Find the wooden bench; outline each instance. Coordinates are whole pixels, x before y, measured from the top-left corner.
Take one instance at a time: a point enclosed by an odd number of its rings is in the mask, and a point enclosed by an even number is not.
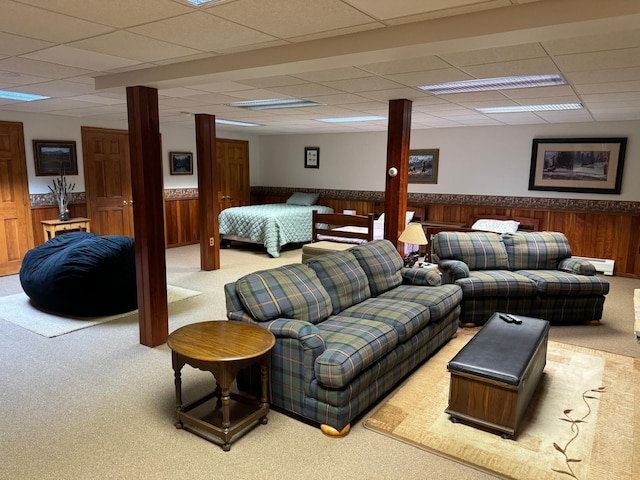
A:
[[[461,421],[501,432],[505,438],[514,436],[539,382],[545,366],[549,326],[548,321],[535,318],[495,313],[482,328],[448,364],[451,377],[450,382],[449,403],[446,413],[450,414],[452,421]],[[511,323],[511,318],[523,323]],[[510,321],[504,321],[502,317]]]

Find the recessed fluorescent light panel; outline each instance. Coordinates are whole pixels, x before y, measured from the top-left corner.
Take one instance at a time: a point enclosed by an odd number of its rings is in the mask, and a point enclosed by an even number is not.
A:
[[[261,126],[263,125],[253,123],[237,121],[222,119],[217,119],[214,121],[218,124],[231,125],[235,126],[250,127],[254,127]]]
[[[185,0],[189,3],[196,6],[199,6],[210,3],[216,4],[214,3],[220,3],[227,0]]]
[[[353,117],[326,118],[319,119],[315,119],[318,121],[328,123],[338,123],[355,122],[359,122],[381,120],[386,120],[386,117],[378,116],[355,116]]]
[[[17,92],[0,90],[0,98],[12,100],[25,101],[33,101],[47,99],[51,97],[46,96]]]
[[[544,75],[537,75],[510,77],[491,78],[429,85],[419,86],[418,88],[436,95],[485,91],[509,89],[527,88],[562,85],[567,84],[562,76],[558,74],[546,74]]]
[[[582,104],[578,103],[572,103],[570,104],[554,104],[534,105],[499,107],[476,108],[476,110],[482,113],[487,114],[512,113],[530,112],[553,111],[575,110],[584,108]]]
[[[273,99],[249,101],[244,101],[227,104],[229,106],[254,110],[278,109],[285,108],[295,108],[302,107],[319,106],[324,104],[299,98],[290,98],[286,99]]]

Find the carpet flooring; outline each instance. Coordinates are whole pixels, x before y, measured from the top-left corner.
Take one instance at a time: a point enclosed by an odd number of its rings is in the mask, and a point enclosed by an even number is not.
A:
[[[45,337],[51,338],[128,316],[137,314],[137,310],[109,316],[95,317],[74,317],[62,315],[38,308],[24,292],[0,298],[0,318]],[[171,285],[167,285],[167,299],[169,304],[177,302],[200,294],[201,292]]]
[[[633,453],[640,451],[640,359],[577,346],[550,341],[548,346],[547,363],[539,385],[514,439],[503,439],[500,435],[461,423],[453,423],[444,411],[447,406],[450,376],[446,368],[447,363],[473,335],[473,331],[465,329],[416,372],[364,422],[367,428],[489,473],[512,479],[533,479],[630,480],[640,477],[640,457]]]

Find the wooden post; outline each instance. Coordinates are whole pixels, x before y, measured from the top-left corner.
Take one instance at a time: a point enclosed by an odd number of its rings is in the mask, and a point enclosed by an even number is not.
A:
[[[165,250],[163,170],[159,126],[158,101],[157,90],[149,87],[136,86],[127,88],[127,99],[132,190],[135,243],[135,255],[139,318],[140,343],[151,348],[165,343],[168,336],[168,317]]]
[[[408,180],[411,114],[412,102],[406,99],[390,100],[389,105],[388,128],[387,164],[385,174],[386,181],[385,194],[385,213],[384,238],[389,239],[401,252],[398,238],[405,227],[405,218],[408,193]]]
[[[217,198],[218,190],[215,183],[218,170],[217,165],[215,115],[204,114],[196,114],[195,119],[198,180],[198,214],[200,241],[201,269],[207,271],[219,269],[220,265],[219,224],[218,225],[219,205]]]

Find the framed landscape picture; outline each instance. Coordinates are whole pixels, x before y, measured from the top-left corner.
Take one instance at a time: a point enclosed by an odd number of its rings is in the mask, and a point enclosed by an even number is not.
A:
[[[626,148],[627,138],[584,138],[562,139],[533,139],[529,185],[529,190],[563,191],[568,192],[620,194]]]
[[[408,181],[410,183],[419,183],[436,184],[437,182],[438,171],[439,149],[422,149],[418,150],[410,150],[409,160]]]
[[[170,162],[170,175],[189,175],[193,174],[193,156],[192,152],[169,152]]]
[[[57,176],[63,173],[66,175],[78,175],[77,157],[76,150],[76,141],[71,141],[33,140],[33,148],[35,163],[35,172],[37,176]]]

